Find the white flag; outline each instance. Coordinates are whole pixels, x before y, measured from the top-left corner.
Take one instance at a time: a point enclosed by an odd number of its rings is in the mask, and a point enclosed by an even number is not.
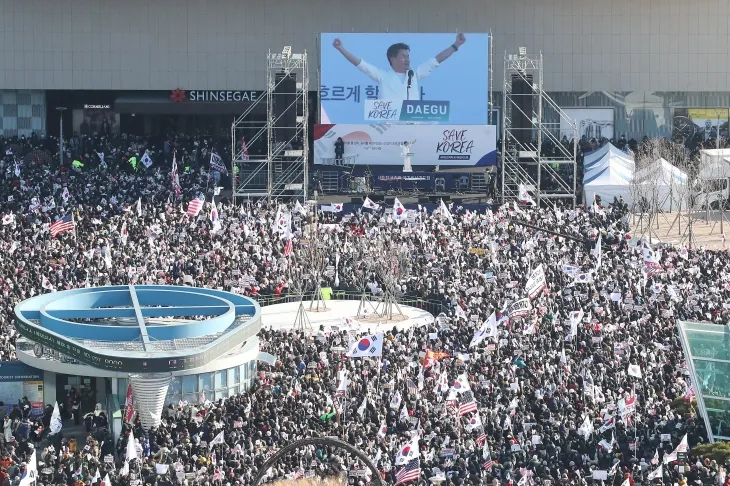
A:
[[[30,458],[26,465],[26,469],[22,474],[20,482],[20,486],[29,486],[32,484],[34,484],[38,475],[37,464],[36,450],[33,450]]]
[[[362,404],[360,406],[357,411],[358,415],[363,419],[367,406],[367,395],[363,400]]]
[[[584,310],[574,311],[569,313],[570,323],[570,339],[577,337],[578,325],[582,320],[584,316]]]
[[[142,210],[141,197],[139,197],[137,202],[136,207],[137,216],[140,217],[142,216]]]
[[[399,409],[402,401],[400,391],[396,391],[392,398],[391,399],[390,404],[390,408],[395,410]]]
[[[674,453],[684,452],[685,453],[689,451],[688,441],[688,437],[686,433],[680,443],[675,449],[673,452]]]
[[[133,431],[130,430],[130,434],[128,438],[125,455],[125,461],[130,461],[138,458],[137,453]]]
[[[342,212],[343,210],[343,204],[341,203],[332,203],[334,204],[326,205],[321,205],[320,208],[322,212],[331,212],[335,213]]]
[[[628,369],[628,375],[631,376],[638,378],[642,378],[642,374],[640,366],[638,365],[629,364]]]
[[[449,222],[453,224],[453,217],[449,209],[445,204],[443,200],[444,199],[441,199],[440,204],[440,211],[441,215],[445,217]]]
[[[298,200],[297,200],[294,208],[292,212],[306,215],[307,213],[306,209],[302,206]]]
[[[528,192],[526,188],[522,183],[518,187],[518,198],[521,204],[526,204],[535,205],[535,202]]]
[[[418,441],[418,437],[417,437],[408,443],[401,447],[395,458],[395,465],[403,465],[408,464],[411,460],[419,457],[420,455]]]
[[[348,388],[351,382],[350,381],[347,377],[346,375],[343,375],[336,392],[336,396],[340,396],[344,397],[347,393]]]
[[[221,431],[209,444],[209,446],[213,446],[217,444],[224,444],[224,431]]]
[[[382,356],[383,337],[383,333],[380,333],[372,335],[367,335],[362,337],[350,344],[347,356],[350,357],[362,357],[366,356],[377,357]]]
[[[593,277],[591,273],[579,273],[574,276],[574,280],[573,281],[570,285],[578,284],[591,283],[593,282]]]
[[[144,164],[145,167],[148,168],[152,165],[152,161],[147,152],[146,151],[141,160],[142,164]]]
[[[394,221],[398,222],[405,219],[407,212],[405,208],[396,196],[392,212],[392,216]]]
[[[362,205],[362,207],[367,209],[378,210],[381,206],[374,202],[370,199],[367,195]]]
[[[456,378],[453,384],[451,389],[458,393],[462,393],[471,390],[467,375],[466,374],[462,374]]]
[[[659,467],[648,475],[647,478],[649,481],[654,480],[652,479],[662,478],[663,474],[663,465],[659,465]]]
[[[50,428],[51,434],[56,434],[62,430],[63,422],[61,416],[59,407],[57,401],[54,404],[54,409],[52,415],[50,424]]]
[[[400,421],[402,422],[408,420],[409,416],[409,412],[407,407],[408,406],[404,404],[400,411],[399,420]]]
[[[482,427],[482,422],[479,414],[477,411],[471,418],[469,422],[465,427],[467,431],[471,431],[478,428]]]
[[[587,441],[591,435],[594,431],[593,421],[591,420],[589,416],[586,416],[584,422],[578,430],[578,434],[583,436]]]

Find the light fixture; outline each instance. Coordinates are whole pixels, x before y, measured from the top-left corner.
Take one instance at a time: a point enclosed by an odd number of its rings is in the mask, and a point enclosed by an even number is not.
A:
[[[519,54],[521,57],[525,57],[526,55],[526,47],[519,47]]]
[[[292,47],[290,46],[285,46],[282,51],[282,56],[287,59],[291,57]]]

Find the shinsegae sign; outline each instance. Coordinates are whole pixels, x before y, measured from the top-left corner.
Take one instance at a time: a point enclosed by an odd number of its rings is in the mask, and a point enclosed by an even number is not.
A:
[[[244,91],[236,90],[196,90],[186,91],[178,89],[172,91],[171,95],[171,99],[175,102],[255,102],[264,92],[249,90]]]

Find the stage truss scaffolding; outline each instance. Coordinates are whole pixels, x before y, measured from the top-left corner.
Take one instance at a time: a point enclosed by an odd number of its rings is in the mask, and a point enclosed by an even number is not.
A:
[[[266,91],[242,114],[234,119],[231,128],[233,191],[233,201],[242,198],[251,200],[306,199],[308,184],[309,129],[308,68],[307,53],[292,53],[292,46],[287,46],[280,52],[268,51],[266,71],[267,75]],[[282,92],[281,83],[289,76],[296,76],[296,92]],[[295,127],[283,125],[285,117],[278,115],[286,112],[292,108],[296,110]],[[257,124],[252,114],[258,112],[262,103],[266,105],[266,122]],[[247,154],[248,149],[266,143],[266,153],[262,155]],[[275,134],[287,133],[286,140],[277,140]],[[282,109],[274,110],[277,104],[281,107],[286,104]]]
[[[529,57],[525,48],[520,47],[519,54],[505,54],[502,113],[502,160],[501,203],[518,200],[519,186],[523,184],[538,205],[554,205],[559,199],[567,199],[566,204],[576,205],[576,162],[578,134],[576,125],[543,90],[543,60],[542,53],[535,57]],[[572,134],[567,138],[577,143],[566,147],[561,142],[561,124],[564,131]],[[531,88],[525,92],[515,92],[513,88],[515,81]],[[525,121],[519,127],[518,118]],[[525,97],[533,98],[526,103]]]

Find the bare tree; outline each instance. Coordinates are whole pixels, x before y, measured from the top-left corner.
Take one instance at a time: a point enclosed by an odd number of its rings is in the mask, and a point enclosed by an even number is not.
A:
[[[360,303],[358,308],[357,317],[360,318],[367,317],[370,311],[370,315],[377,314],[376,308],[368,297],[367,288],[367,284],[370,277],[374,274],[379,255],[378,245],[373,245],[369,238],[361,237],[354,240],[354,251],[355,259],[350,269],[353,275],[355,282],[361,293]]]
[[[292,253],[289,269],[290,281],[289,287],[293,294],[299,295],[299,306],[293,327],[298,330],[312,330],[311,323],[305,312],[320,312],[328,310],[327,306],[322,293],[322,281],[328,265],[330,249],[322,238],[320,233],[310,230],[307,234],[308,238],[300,240],[300,247]],[[307,295],[312,295],[308,309],[305,309],[304,300]]]
[[[390,320],[401,320],[407,318],[400,309],[397,300],[402,294],[401,289],[401,283],[411,274],[411,261],[409,249],[396,239],[382,237],[377,240],[378,254],[377,265],[374,267],[379,280],[383,283],[383,295],[376,309],[381,317]]]
[[[657,139],[645,140],[638,148],[634,158],[635,166],[634,174],[630,186],[632,198],[634,225],[638,216],[640,237],[648,236],[649,241],[652,242],[652,235],[657,236],[652,226],[655,222],[659,203],[659,190],[663,169],[660,161],[662,149],[661,140]]]

